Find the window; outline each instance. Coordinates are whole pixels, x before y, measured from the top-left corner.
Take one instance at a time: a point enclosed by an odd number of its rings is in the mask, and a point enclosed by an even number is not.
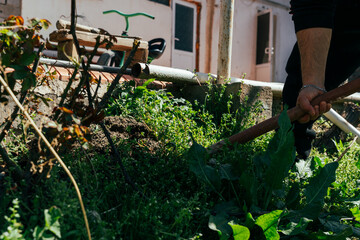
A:
[[[155,2],[169,6],[170,6],[170,0],[149,0]]]
[[[7,5],[7,0],[0,0],[0,5]]]

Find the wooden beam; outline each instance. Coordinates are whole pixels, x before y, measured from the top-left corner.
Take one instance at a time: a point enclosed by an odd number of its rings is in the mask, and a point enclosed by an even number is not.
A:
[[[143,63],[147,61],[148,55],[148,42],[140,40],[138,38],[124,37],[115,37],[116,40],[110,50],[121,51],[126,51],[125,58],[132,49],[134,40],[138,39],[140,41],[140,45],[133,59],[133,63],[139,62]],[[60,29],[51,33],[49,37],[50,37],[50,41],[57,42],[60,48],[58,50],[58,58],[62,60],[69,60],[67,56],[74,58],[77,58],[76,54],[73,50],[73,37],[68,30],[64,29]],[[100,42],[111,37],[107,35],[101,35],[88,32],[78,31],[77,30],[76,34],[78,41],[81,46],[94,47],[96,42],[96,38],[100,35]],[[105,48],[105,43],[99,47],[101,48]],[[61,51],[65,48],[66,55]]]
[[[106,39],[111,37],[106,35],[101,35],[87,32],[77,31],[76,34],[80,45],[84,46],[93,47],[95,46],[96,40],[97,37],[100,36],[100,41],[102,41]],[[132,49],[133,43],[136,38],[120,37],[116,37],[114,38],[118,41],[113,43],[111,50],[124,51],[128,51]],[[73,38],[69,31],[65,29],[55,31],[50,34],[50,41],[57,42],[61,42],[66,41],[73,40]],[[139,50],[147,50],[148,48],[148,43],[149,42],[140,40],[140,45],[138,49]],[[105,45],[103,45],[99,47],[105,47]]]

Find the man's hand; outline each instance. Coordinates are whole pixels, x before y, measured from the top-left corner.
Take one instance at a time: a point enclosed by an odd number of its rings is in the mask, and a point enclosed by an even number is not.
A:
[[[320,104],[313,107],[310,103],[315,97],[324,93],[324,92],[320,90],[310,86],[301,90],[297,99],[297,106],[298,106],[307,113],[305,116],[298,120],[298,122],[303,123],[309,122],[311,120],[315,120],[321,115],[326,112],[330,110],[331,106],[332,105],[328,103],[324,101],[323,100]]]
[[[305,123],[311,120],[315,120],[322,114],[330,110],[331,105],[325,102],[321,102],[320,105],[312,107],[313,106],[309,103],[317,96],[325,92],[317,88],[324,88],[326,62],[332,34],[332,30],[325,28],[309,28],[297,32],[297,38],[301,59],[302,85],[313,85],[300,90],[297,100],[297,105],[308,114],[298,120],[301,123]]]

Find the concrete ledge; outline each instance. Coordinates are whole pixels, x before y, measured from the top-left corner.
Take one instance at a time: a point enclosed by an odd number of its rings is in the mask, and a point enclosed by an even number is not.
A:
[[[227,84],[225,92],[226,96],[233,95],[232,102],[233,102],[232,111],[234,111],[244,104],[247,106],[254,106],[257,102],[261,102],[262,107],[263,111],[260,118],[268,118],[272,117],[273,99],[273,94],[271,88],[267,86],[254,86],[247,84],[243,82],[236,82],[238,83]],[[193,103],[195,100],[202,104],[203,104],[206,96],[209,92],[209,87],[206,85],[174,85],[168,89],[175,97],[180,97],[184,98]]]

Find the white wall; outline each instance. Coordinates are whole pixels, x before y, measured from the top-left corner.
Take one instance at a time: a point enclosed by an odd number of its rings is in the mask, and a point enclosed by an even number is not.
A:
[[[99,27],[105,29],[111,33],[120,35],[125,28],[125,21],[123,17],[114,13],[105,15],[101,13],[106,10],[115,9],[125,13],[145,12],[155,17],[155,21],[142,16],[129,18],[130,25],[128,34],[131,36],[140,36],[145,40],[149,40],[153,38],[160,37],[165,38],[167,43],[167,47],[163,56],[152,63],[158,65],[171,66],[172,32],[172,8],[167,6],[146,0],[77,0],[77,13],[84,17],[78,18],[78,23],[94,27]],[[232,57],[232,69],[231,76],[236,77],[241,77],[244,72],[247,79],[255,79],[256,28],[256,19],[257,9],[263,7],[271,7],[277,18],[275,56],[275,81],[283,82],[285,78],[285,65],[289,54],[295,41],[295,36],[291,17],[286,9],[274,5],[263,0],[235,0],[234,27],[234,31]],[[50,30],[43,33],[45,35],[54,30],[56,21],[60,19],[70,20],[70,16],[71,0],[23,0],[22,5],[22,15],[25,19],[33,17],[45,18],[51,21],[53,25]],[[212,47],[211,72],[216,74],[217,70],[217,59],[218,39],[220,12],[220,0],[216,0],[215,14],[214,18]],[[205,67],[205,47],[207,43],[206,34],[206,0],[198,0],[202,6],[201,10],[200,35],[200,69],[197,71],[204,71]],[[275,0],[282,4],[288,4],[288,0]]]
[[[171,8],[167,6],[146,0],[77,0],[77,13],[83,17],[78,18],[78,23],[94,27],[102,28],[115,35],[121,35],[126,26],[124,17],[114,13],[103,15],[103,11],[114,9],[126,13],[144,12],[155,17],[155,20],[141,16],[129,18],[129,27],[128,36],[139,36],[146,40],[150,40],[157,37],[161,37],[165,39],[167,43],[167,48],[162,57],[154,61],[154,64],[170,66],[171,40],[171,21],[172,17]],[[22,9],[22,14],[24,18],[31,18],[35,16],[39,18],[46,18],[54,24],[49,31],[44,32],[44,36],[56,29],[55,24],[58,19],[64,19],[70,21],[71,9],[71,0],[23,0]]]

